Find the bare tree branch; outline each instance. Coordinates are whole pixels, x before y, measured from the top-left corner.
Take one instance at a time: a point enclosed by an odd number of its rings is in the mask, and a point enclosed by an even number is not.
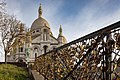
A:
[[[21,21],[17,20],[15,16],[8,15],[5,11],[5,4],[6,6],[5,2],[0,2],[0,27],[1,39],[1,43],[2,43],[5,54],[5,62],[6,60],[7,54],[9,53],[10,49],[11,46],[17,36],[19,35],[21,25],[22,26],[24,26],[22,22],[21,24]]]

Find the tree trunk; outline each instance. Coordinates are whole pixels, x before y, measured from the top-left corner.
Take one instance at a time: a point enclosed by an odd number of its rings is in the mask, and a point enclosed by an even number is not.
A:
[[[5,49],[5,64],[7,64],[7,51]]]

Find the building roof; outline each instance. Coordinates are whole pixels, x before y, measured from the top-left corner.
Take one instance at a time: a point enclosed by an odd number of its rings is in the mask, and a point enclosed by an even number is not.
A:
[[[49,24],[42,16],[42,7],[40,3],[40,6],[38,10],[39,15],[38,16],[38,17],[33,23],[31,27],[31,31],[36,30],[34,29],[39,29],[43,27],[47,27],[50,28]]]
[[[31,27],[31,31],[33,31],[33,30],[42,28],[44,26],[50,28],[49,24],[44,18],[40,17],[36,19],[33,23]]]

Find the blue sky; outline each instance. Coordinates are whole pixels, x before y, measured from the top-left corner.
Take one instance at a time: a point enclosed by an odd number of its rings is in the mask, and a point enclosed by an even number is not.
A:
[[[63,34],[67,39],[68,43],[69,42],[76,39],[81,37],[87,34],[97,30],[111,24],[120,20],[120,0],[6,0],[7,2],[7,9],[10,14],[12,14],[16,15],[16,17],[26,24],[26,26],[30,28],[33,21],[37,18],[38,18],[38,9],[41,2],[42,4],[43,12],[43,16],[48,22],[49,23],[54,36],[57,37],[58,35],[59,24],[60,25],[62,25],[63,30]]]
[[[108,25],[118,21],[120,20],[120,0],[6,0],[7,2],[7,8],[9,13],[12,14],[16,15],[17,18],[23,21],[26,25],[26,26],[30,28],[32,23],[38,16],[38,9],[41,2],[42,4],[43,12],[43,16],[49,23],[51,27],[51,29],[55,37],[59,36],[58,35],[59,24],[60,25],[62,25],[63,31],[63,33],[66,37],[68,41],[69,42],[78,38],[82,36],[92,32]]]

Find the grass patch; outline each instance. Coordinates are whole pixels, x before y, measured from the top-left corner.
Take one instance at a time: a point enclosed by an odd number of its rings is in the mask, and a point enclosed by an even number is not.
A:
[[[21,67],[17,67],[16,65],[6,64],[1,64],[0,67],[0,80],[26,80],[29,75],[28,74],[27,70]]]

